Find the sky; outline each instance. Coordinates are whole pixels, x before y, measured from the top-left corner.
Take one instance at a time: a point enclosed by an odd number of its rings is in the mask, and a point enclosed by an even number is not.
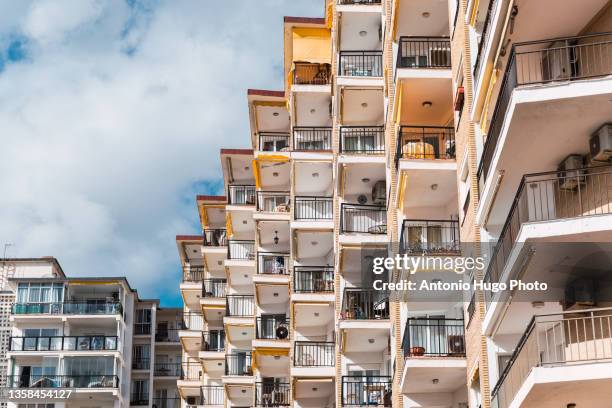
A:
[[[250,147],[246,89],[282,89],[283,15],[322,17],[324,0],[37,0],[0,0],[0,249],[9,257],[56,256],[68,276],[126,276],[142,298],[161,298],[162,305],[179,306],[180,261],[175,241],[175,235],[200,233],[195,198],[196,194],[222,194],[219,148],[224,147]]]

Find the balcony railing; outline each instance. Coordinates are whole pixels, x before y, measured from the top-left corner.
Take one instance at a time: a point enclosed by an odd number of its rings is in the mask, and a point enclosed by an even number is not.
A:
[[[289,330],[290,326],[289,321],[289,317],[283,316],[261,316],[256,318],[256,338],[259,339],[285,340],[289,340]]]
[[[149,404],[149,395],[145,393],[135,393],[130,395],[130,406],[148,406]]]
[[[334,289],[334,268],[330,266],[294,266],[294,280],[293,288],[295,293],[333,293]]]
[[[612,213],[612,196],[609,192],[612,185],[612,165],[566,171],[557,171],[527,175],[523,177],[498,241],[493,249],[491,258],[483,282],[492,283],[500,282],[504,268],[513,249],[522,225],[526,223],[549,221],[569,218],[584,217]],[[485,297],[488,305],[491,300],[492,293],[485,290]]]
[[[233,260],[251,260],[255,259],[255,245],[254,241],[242,240],[228,240],[228,259]]]
[[[181,372],[180,379],[190,381],[200,381],[203,374],[202,369],[202,365],[198,362],[185,362],[181,364]]]
[[[202,332],[202,351],[208,351],[217,352],[225,350],[225,330],[211,330]]]
[[[385,145],[384,126],[342,126],[340,129],[340,153],[359,154],[385,154]]]
[[[110,374],[108,375],[55,375],[51,374],[41,375],[21,375],[7,376],[7,382],[8,388],[91,388],[118,388],[119,384],[118,376]]]
[[[293,128],[293,150],[300,151],[332,151],[332,127],[296,127]]]
[[[534,368],[541,367],[575,366],[581,364],[601,362],[609,362],[612,358],[612,308],[584,310],[547,315],[539,315],[534,317],[519,342],[510,360],[507,364],[491,394],[492,406],[496,408],[506,408],[510,406],[518,391]]]
[[[392,380],[390,376],[342,376],[342,406],[352,406],[361,407],[363,406],[392,407]]]
[[[409,254],[445,254],[458,255],[461,251],[459,232],[459,222],[456,220],[424,220],[406,219],[403,221],[400,242],[400,251]]]
[[[158,328],[155,335],[155,342],[162,342],[179,343],[179,334],[180,328],[170,328],[161,330]]]
[[[205,271],[204,266],[187,266],[183,268],[183,282],[201,282],[204,277]]]
[[[236,353],[226,354],[225,359],[225,375],[240,376],[253,376],[252,361],[252,355],[250,351],[248,352],[240,352]]]
[[[333,197],[303,196],[296,196],[295,201],[294,216],[295,220],[333,220]]]
[[[226,229],[224,228],[222,229],[205,229],[203,232],[203,245],[209,247],[218,247],[227,245],[227,236]]]
[[[182,366],[180,362],[176,363],[154,363],[154,375],[162,377],[180,377],[181,373]]]
[[[257,191],[257,210],[263,212],[289,213],[290,209],[290,193],[287,191]]]
[[[398,139],[396,157],[396,169],[400,159],[455,159],[456,155],[455,136],[455,132],[453,127],[428,126],[401,126],[398,135]]]
[[[224,405],[224,387],[220,385],[207,385],[201,387],[200,405],[208,406],[213,405]]]
[[[228,196],[229,204],[234,205],[255,205],[256,190],[254,185],[228,185]]]
[[[260,407],[275,407],[290,406],[290,392],[291,388],[289,383],[271,382],[257,382],[255,385],[255,406]]]
[[[473,70],[473,80],[475,84],[477,84],[481,63],[484,45],[488,43],[490,37],[491,29],[491,17],[492,11],[497,7],[498,0],[489,0],[489,4],[487,10],[486,16],[484,22],[481,36],[478,45],[476,57],[476,61]]]
[[[451,68],[451,54],[450,41],[449,37],[401,37],[399,43],[397,63],[397,68]]]
[[[227,295],[226,300],[226,315],[232,317],[248,317],[254,315],[254,295]]]
[[[341,318],[349,320],[372,320],[389,319],[389,292],[363,288],[345,288],[343,297]]]
[[[547,85],[606,76],[612,74],[612,33],[603,33],[576,37],[572,37],[514,44],[511,51],[489,127],[477,175],[481,193],[484,189],[484,185],[489,176],[490,167],[505,120],[506,114],[514,89],[521,86],[538,84]]]
[[[117,350],[118,346],[118,336],[47,336],[35,337],[27,336],[25,337],[10,337],[9,350],[14,351],[86,351],[109,350]]]
[[[259,149],[260,151],[273,152],[289,151],[289,143],[290,137],[289,133],[277,132],[260,132],[258,135]]]
[[[330,64],[304,63],[297,62],[295,65],[293,80],[293,85],[326,85],[331,83],[331,69]]]
[[[402,346],[404,358],[425,356],[444,357],[465,357],[464,319],[434,318],[409,318],[406,323]]]
[[[227,283],[226,279],[203,279],[202,294],[202,298],[222,298],[226,296]]]
[[[138,322],[134,323],[134,334],[137,335],[150,335],[151,333],[151,323],[141,323]]]
[[[340,229],[342,233],[357,233],[380,234],[386,234],[387,230],[387,212],[385,207],[380,206],[353,204],[341,203],[341,222]]]
[[[142,357],[135,357],[132,361],[132,369],[135,370],[149,370],[150,368],[150,358]]]
[[[122,304],[118,302],[103,302],[69,301],[68,302],[48,303],[38,303],[34,302],[24,303],[15,303],[12,308],[12,313],[16,315],[23,314],[45,314],[58,315],[62,314],[83,315],[103,315],[122,314]]]
[[[289,253],[258,252],[258,264],[257,273],[262,274],[289,275]]]
[[[155,408],[180,408],[181,406],[181,399],[177,397],[178,398],[153,398],[152,401],[152,407]]]
[[[381,0],[338,0],[338,4],[345,5],[351,5],[355,4],[359,5],[364,4],[368,5],[369,4],[381,4]]]
[[[187,312],[183,314],[183,321],[182,326],[184,330],[192,330],[197,331],[203,329],[203,315],[200,313],[191,312]]]
[[[293,365],[296,367],[333,367],[335,364],[335,342],[329,342],[297,341],[294,342]]]
[[[382,57],[382,51],[341,51],[339,55],[339,75],[349,77],[382,77],[383,70]]]

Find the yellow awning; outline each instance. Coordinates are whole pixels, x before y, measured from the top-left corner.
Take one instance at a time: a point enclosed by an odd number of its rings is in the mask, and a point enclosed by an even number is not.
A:
[[[325,28],[294,28],[292,33],[293,41],[293,55],[292,62],[300,61],[302,62],[321,63],[319,64],[327,63],[331,64],[331,34],[329,29]]]
[[[289,356],[289,348],[256,348],[253,352],[253,358],[252,365],[254,370],[258,368],[259,363],[258,362],[258,356]]]

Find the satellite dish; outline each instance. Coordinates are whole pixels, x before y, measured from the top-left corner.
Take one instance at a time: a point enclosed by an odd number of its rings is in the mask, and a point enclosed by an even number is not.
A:
[[[358,203],[362,205],[366,203],[367,201],[367,196],[363,194],[362,194],[358,196]]]

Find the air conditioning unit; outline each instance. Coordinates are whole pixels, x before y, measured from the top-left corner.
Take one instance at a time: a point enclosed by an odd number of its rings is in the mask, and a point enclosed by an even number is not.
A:
[[[542,63],[542,81],[549,81],[566,80],[570,78],[572,74],[572,61],[573,63],[572,53],[573,47],[568,48],[566,43],[561,41],[557,42],[554,42],[550,48],[542,51],[543,52]]]
[[[558,168],[559,172],[558,174],[559,188],[565,190],[573,190],[580,184],[585,184],[585,177],[583,171],[578,169],[583,168],[583,160],[581,155],[575,154],[571,154],[564,159],[560,164]]]
[[[583,307],[591,307],[596,305],[595,294],[595,283],[593,279],[589,278],[579,278],[569,283],[565,288],[564,305],[564,309],[579,309]]]
[[[372,201],[374,205],[379,205],[384,206],[386,203],[386,186],[384,180],[378,180],[374,185],[372,189]]]
[[[590,152],[593,160],[598,161],[609,161],[612,156],[612,123],[608,123],[603,125],[591,136],[590,143]]]

